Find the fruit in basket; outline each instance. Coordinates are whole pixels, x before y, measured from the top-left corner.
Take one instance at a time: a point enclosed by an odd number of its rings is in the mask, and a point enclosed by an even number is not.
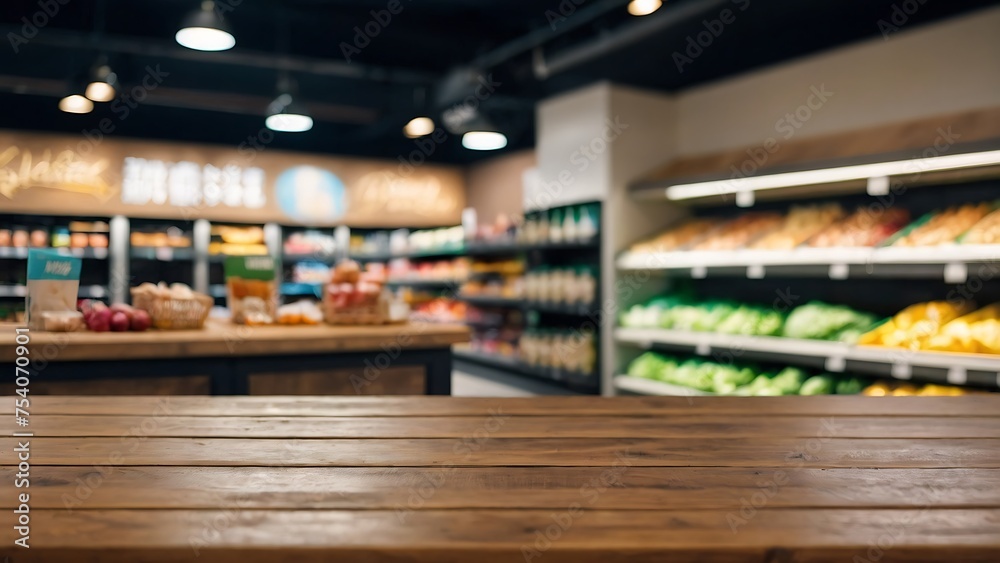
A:
[[[332,282],[336,284],[348,283],[353,284],[358,282],[361,274],[361,270],[359,264],[352,260],[345,260],[336,265],[332,274]]]
[[[152,320],[148,312],[137,308],[133,313],[130,324],[130,328],[132,331],[141,332],[147,330],[152,326]]]
[[[129,330],[130,322],[128,317],[123,311],[112,311],[112,315],[109,324],[110,330],[114,332],[124,332]]]

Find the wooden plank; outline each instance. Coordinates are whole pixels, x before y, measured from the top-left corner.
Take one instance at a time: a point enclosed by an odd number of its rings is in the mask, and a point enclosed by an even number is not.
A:
[[[300,396],[323,395],[423,395],[426,389],[425,370],[423,366],[412,366],[394,365],[381,370],[378,377],[371,381],[362,378],[360,369],[342,369],[299,371],[291,371],[283,373],[256,373],[248,375],[249,395],[283,395]]]
[[[413,349],[448,347],[453,344],[467,341],[469,332],[466,326],[423,323],[407,325],[367,326],[277,326],[247,327],[218,322],[209,322],[203,330],[192,330],[107,333],[80,332],[72,333],[56,333],[32,332],[29,347],[37,357],[43,357],[50,361],[93,360],[125,360],[188,357],[215,357],[327,353],[361,351],[381,352],[385,346]],[[1,346],[0,363],[14,363],[15,346]],[[0,334],[13,334],[16,324],[0,322]]]
[[[349,440],[327,439],[286,440],[282,439],[152,438],[134,435],[117,438],[30,438],[32,466],[52,465],[289,466],[401,467],[406,466],[603,466],[626,463],[637,466],[683,467],[688,466],[776,467],[1000,468],[1000,439],[886,439],[796,438],[715,438],[617,439],[608,438],[564,439],[490,438],[487,421],[461,439],[355,439]],[[0,450],[11,450],[17,446],[16,438],[1,438]]]
[[[590,418],[571,416],[499,416],[490,436],[498,438],[636,438],[727,437],[810,437],[828,435],[844,438],[1000,438],[1000,420],[992,417],[883,417],[861,416],[814,417],[798,416],[748,417],[738,415],[706,415],[702,416],[648,417],[614,416]],[[404,420],[394,417],[274,417],[122,416],[118,415],[96,416],[33,414],[30,430],[38,437],[118,437],[132,434],[150,437],[275,438],[458,438],[472,434],[484,421],[469,417],[410,417]],[[8,419],[9,431],[15,431],[12,421]]]
[[[126,376],[81,380],[48,380],[40,378],[31,381],[30,392],[31,396],[57,395],[116,396],[168,395],[180,396],[193,395],[209,395],[211,391],[210,375],[151,377],[130,377]],[[14,396],[16,385],[11,381],[0,386],[0,392],[5,396]]]
[[[583,499],[563,510],[424,510],[407,519],[392,511],[263,511],[224,507],[210,511],[154,510],[87,511],[33,510],[30,551],[14,546],[15,529],[3,527],[1,555],[12,556],[17,563],[40,561],[98,561],[102,563],[192,561],[203,555],[214,563],[248,563],[286,561],[313,563],[336,561],[368,562],[399,561],[446,563],[531,561],[531,553],[545,562],[603,563],[610,561],[670,562],[807,561],[812,563],[854,561],[855,555],[869,562],[870,546],[885,545],[876,553],[878,561],[973,561],[994,563],[1000,548],[1000,509],[926,510],[920,507],[903,510],[759,510],[734,531],[726,511],[624,511],[588,510]]]
[[[612,399],[592,396],[509,398],[398,397],[131,397],[127,401],[110,401],[97,397],[39,397],[32,400],[33,413],[98,416],[105,415],[127,415],[148,416],[161,413],[167,416],[267,416],[287,417],[310,416],[386,416],[390,417],[435,416],[487,416],[498,409],[511,416],[577,416],[584,417],[629,415],[664,417],[682,415],[724,414],[766,417],[779,415],[800,416],[922,416],[926,417],[969,416],[1000,417],[1000,393],[957,397],[871,397],[849,396],[761,397],[617,397]],[[0,413],[12,415],[14,406],[12,401],[0,401]]]
[[[34,467],[31,493],[31,509],[213,509],[234,504],[244,509],[380,509],[393,510],[521,508],[529,509],[562,508],[583,498],[595,508],[640,510],[681,509],[741,509],[747,504],[772,508],[904,508],[925,504],[940,508],[1000,507],[1000,471],[979,469],[854,469],[760,468],[568,467],[555,470],[545,467],[381,468],[238,467],[119,467],[103,470],[92,466],[46,467]],[[1,468],[0,473],[0,508],[15,509],[15,468]]]

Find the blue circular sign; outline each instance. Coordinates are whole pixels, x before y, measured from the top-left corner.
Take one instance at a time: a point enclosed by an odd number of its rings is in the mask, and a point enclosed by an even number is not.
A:
[[[346,190],[342,181],[334,174],[326,170],[311,166],[297,166],[284,171],[278,176],[275,187],[276,197],[280,207],[287,216],[303,223],[317,223],[334,221],[342,217],[346,212]]]

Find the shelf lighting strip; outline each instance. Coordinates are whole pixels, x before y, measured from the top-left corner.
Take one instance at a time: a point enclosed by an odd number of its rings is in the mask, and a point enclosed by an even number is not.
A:
[[[926,172],[949,170],[994,165],[1000,164],[1000,150],[950,155],[933,157],[793,172],[675,185],[666,188],[666,197],[670,200],[682,200],[773,189],[834,183],[884,177],[918,174]]]

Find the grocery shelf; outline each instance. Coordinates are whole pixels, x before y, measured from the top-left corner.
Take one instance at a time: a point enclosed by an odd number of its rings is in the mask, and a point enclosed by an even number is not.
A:
[[[451,258],[465,255],[465,251],[460,248],[444,248],[440,249],[415,250],[406,252],[384,253],[358,254],[351,254],[350,258],[359,262],[387,262],[394,259]]]
[[[883,347],[855,345],[838,342],[798,339],[768,336],[751,336],[643,328],[617,328],[614,334],[616,341],[644,348],[659,346],[681,349],[705,356],[711,355],[732,361],[738,358],[769,360],[816,366],[831,372],[846,371],[904,379],[916,377],[942,383],[1000,388],[1000,356],[938,352],[916,351]]]
[[[457,348],[453,350],[453,355],[456,360],[462,360],[549,382],[553,381],[563,383],[571,387],[591,391],[596,391],[598,387],[598,382],[595,374],[586,374],[545,367],[528,365],[514,358]]]
[[[634,394],[664,396],[712,396],[715,394],[687,387],[667,383],[644,378],[622,375],[614,377],[613,382],[616,389]]]
[[[158,248],[142,247],[132,247],[130,251],[131,258],[136,259],[164,261],[182,261],[193,260],[194,256],[194,251],[190,248],[180,248],[162,247]]]
[[[332,254],[322,253],[284,253],[282,256],[282,260],[289,263],[310,261],[319,262],[327,264],[334,264],[337,260],[336,256]]]
[[[0,247],[0,258],[27,259],[29,250],[35,249],[46,250],[53,250],[62,255],[86,259],[92,259],[103,260],[108,258],[108,248],[37,248],[15,247]]]
[[[25,297],[27,293],[27,287],[23,285],[0,285],[0,297],[8,298],[15,297]]]
[[[687,251],[652,253],[626,252],[617,259],[617,267],[623,270],[644,270],[685,271],[693,277],[706,277],[710,268],[715,273],[725,273],[727,269],[744,269],[749,277],[763,277],[768,268],[784,269],[795,268],[801,272],[811,272],[836,279],[859,275],[922,273],[927,276],[942,276],[950,283],[963,283],[969,275],[978,273],[975,265],[995,264],[1000,258],[1000,245],[944,245],[933,247],[834,248],[800,248],[789,250]]]
[[[431,279],[409,278],[398,278],[396,279],[389,279],[385,282],[388,285],[412,287],[441,288],[455,288],[466,281],[462,279]]]
[[[322,288],[324,284],[316,283],[307,283],[287,282],[280,285],[280,292],[282,295],[297,296],[312,296],[318,298],[322,298]],[[225,286],[223,286],[224,291]]]
[[[516,308],[521,310],[586,317],[599,314],[601,310],[592,304],[568,304],[556,302],[538,302],[517,298],[509,298],[485,296],[459,295],[455,299],[474,305],[482,307],[495,307]]]
[[[525,244],[508,242],[496,243],[471,243],[467,246],[466,254],[470,256],[486,256],[515,254],[533,251],[553,251],[562,250],[595,249],[599,248],[600,241],[598,235],[585,240],[564,242],[557,243],[553,242],[533,244]]]

